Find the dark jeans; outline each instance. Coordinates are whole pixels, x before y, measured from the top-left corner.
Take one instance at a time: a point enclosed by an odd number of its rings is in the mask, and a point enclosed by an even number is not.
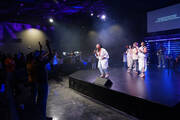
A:
[[[5,72],[1,69],[0,70],[0,84],[4,83],[5,81],[5,75],[4,77]]]
[[[6,82],[7,88],[9,91],[10,89],[13,94],[14,85],[13,82],[14,84],[14,73],[12,72],[6,72]]]
[[[42,120],[46,119],[46,108],[48,93],[48,83],[33,83],[32,86],[32,93],[33,91],[32,96],[33,102],[37,105],[38,109],[38,111],[40,114],[40,119]]]
[[[165,56],[163,55],[158,55],[158,65],[161,66],[165,65]]]
[[[123,67],[125,68],[129,68],[127,66],[127,62],[123,62]]]

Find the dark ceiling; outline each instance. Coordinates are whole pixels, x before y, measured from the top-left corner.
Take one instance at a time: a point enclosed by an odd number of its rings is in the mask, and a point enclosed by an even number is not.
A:
[[[86,15],[90,15],[91,11],[97,14],[100,14],[108,11],[118,13],[121,9],[121,11],[125,9],[131,11],[135,11],[143,13],[145,13],[148,11],[156,9],[170,5],[180,2],[179,0],[14,0],[10,1],[6,0],[1,0],[0,3],[0,12],[1,18],[0,16],[0,21],[22,21],[26,20],[33,21],[39,20],[46,19],[49,17],[54,17],[57,19],[63,19],[69,16]]]
[[[49,17],[55,17],[58,19],[62,19],[68,16],[71,16],[77,14],[82,14],[86,13],[90,14],[92,10],[92,12],[99,13],[103,12],[105,8],[103,0],[14,0],[13,2],[11,1],[3,0],[5,1],[0,1],[0,15],[4,17],[0,17],[1,22],[2,21],[9,20],[16,20],[29,19],[33,20],[40,19],[45,19]]]
[[[108,5],[111,9],[118,9],[125,8],[129,9],[133,11],[139,10],[140,11],[145,12],[160,8],[175,4],[180,3],[180,0],[105,0]]]

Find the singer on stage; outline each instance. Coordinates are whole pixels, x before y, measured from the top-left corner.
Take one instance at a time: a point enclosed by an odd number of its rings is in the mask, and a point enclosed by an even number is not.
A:
[[[107,51],[103,48],[101,48],[103,47],[99,44],[96,45],[96,50],[94,50],[95,55],[98,60],[98,67],[101,74],[100,77],[103,78],[108,78],[109,76],[108,69],[109,65],[108,67],[108,62],[109,56]]]

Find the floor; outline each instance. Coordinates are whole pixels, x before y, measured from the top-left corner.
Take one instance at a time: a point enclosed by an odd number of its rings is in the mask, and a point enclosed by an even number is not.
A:
[[[68,78],[64,78],[63,81],[59,82],[55,81],[51,81],[49,84],[49,95],[48,99],[47,112],[48,116],[53,117],[53,120],[137,120],[137,119],[120,111],[113,109],[96,101],[86,97],[69,88],[68,85]]]
[[[49,82],[49,92],[47,108],[47,116],[53,117],[53,120],[138,120],[134,117],[122,112],[109,107],[77,92],[69,88],[68,83],[68,78],[59,76],[59,79],[51,79]],[[180,101],[180,76],[179,72],[174,71],[165,69],[163,70],[154,70],[154,69],[147,71],[145,80],[138,77],[133,73],[127,74],[126,69],[116,68],[110,69],[111,74],[110,78],[113,82],[112,90],[122,90],[123,92],[127,92],[127,94],[138,96],[138,97],[161,102],[164,104],[172,105],[176,102]],[[15,98],[15,102],[11,99],[12,95],[8,95],[10,106],[10,110],[13,114],[9,114],[9,116],[16,116],[11,120],[37,120],[38,113],[35,112],[35,106],[31,105],[29,106],[25,104],[24,106],[20,103],[28,103],[28,94],[29,88],[26,86],[22,86],[23,91],[22,94],[19,98]],[[78,77],[80,74],[82,79],[86,79],[89,82],[93,82],[98,75],[98,70],[84,70],[74,74]],[[15,103],[19,104],[18,108],[16,104],[17,114],[11,111],[15,110]],[[125,79],[118,79],[123,78]]]
[[[169,106],[174,106],[178,103],[180,102],[180,72],[170,69],[163,69],[151,68],[147,70],[145,79],[138,76],[134,73],[133,72],[129,73],[127,73],[127,69],[122,67],[113,67],[115,68],[110,68],[109,73],[110,71],[110,79],[113,83],[111,90],[113,90],[124,93],[129,95],[138,97],[144,99],[161,104]],[[77,79],[92,83],[96,80],[95,79],[99,76],[99,71],[97,70],[82,70],[72,74],[71,76]]]
[[[138,119],[125,113],[112,108],[92,99],[77,92],[69,88],[68,79],[68,77],[63,77],[59,76],[59,78],[55,80],[56,79],[53,79],[49,80],[48,102],[47,105],[47,116],[53,118],[53,120],[136,120]],[[11,97],[10,105],[12,115],[9,116],[13,116],[11,120],[39,120],[39,115],[37,111],[36,113],[37,106],[29,103],[31,103],[29,95],[29,88],[26,86],[21,86],[21,89],[23,89],[23,92],[17,97],[12,99],[12,95],[10,95]]]

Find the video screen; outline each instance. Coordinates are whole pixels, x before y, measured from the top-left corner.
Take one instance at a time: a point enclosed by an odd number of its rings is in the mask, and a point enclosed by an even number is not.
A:
[[[163,8],[148,12],[147,15],[147,31],[148,33],[155,32],[170,30],[175,29],[180,29],[180,4],[175,4],[177,5],[168,6],[170,7]]]

